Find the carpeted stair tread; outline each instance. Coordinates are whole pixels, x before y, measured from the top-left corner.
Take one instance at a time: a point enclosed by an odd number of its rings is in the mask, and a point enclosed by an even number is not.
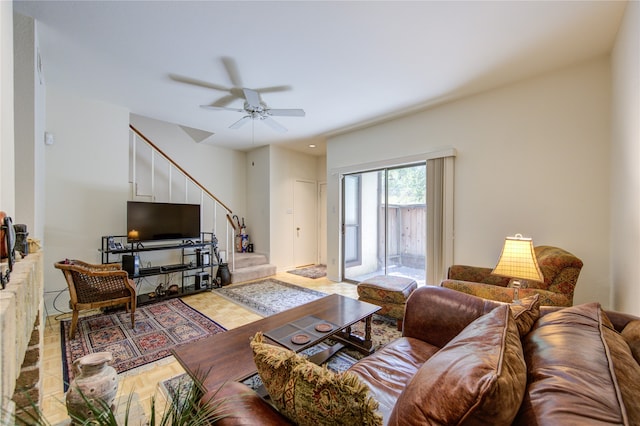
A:
[[[260,265],[268,263],[267,257],[263,254],[257,253],[235,253],[234,262],[235,269],[240,269]]]
[[[277,269],[275,265],[265,264],[260,264],[258,265],[240,268],[236,268],[231,274],[231,283],[235,283],[249,281],[262,278],[268,277],[276,274]]]

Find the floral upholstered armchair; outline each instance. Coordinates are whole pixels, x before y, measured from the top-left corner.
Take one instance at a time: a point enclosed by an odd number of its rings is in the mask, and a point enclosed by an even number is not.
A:
[[[523,282],[523,288],[519,289],[519,298],[539,294],[540,305],[567,306],[572,306],[575,286],[583,264],[581,260],[572,254],[560,248],[549,246],[538,246],[533,249],[541,271],[544,278],[544,282],[529,281]],[[442,281],[441,286],[488,299],[506,302],[512,302],[514,295],[514,289],[509,286],[510,278],[492,275],[493,268],[489,268],[459,265],[452,265],[448,272],[448,279]]]

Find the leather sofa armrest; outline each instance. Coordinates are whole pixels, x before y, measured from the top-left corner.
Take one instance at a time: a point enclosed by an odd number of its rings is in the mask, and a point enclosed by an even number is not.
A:
[[[457,335],[470,323],[480,316],[492,310],[501,304],[501,302],[479,298],[468,294],[442,287],[434,286],[423,286],[414,291],[407,301],[403,326],[403,335],[424,341],[440,348],[446,345],[451,339]]]
[[[211,391],[202,398],[203,403],[215,404],[222,401],[225,417],[215,423],[216,425],[227,426],[263,425],[266,426],[289,425],[293,424],[287,418],[283,416],[270,404],[263,399],[255,392],[247,386],[238,382],[227,382],[221,388],[216,391]]]

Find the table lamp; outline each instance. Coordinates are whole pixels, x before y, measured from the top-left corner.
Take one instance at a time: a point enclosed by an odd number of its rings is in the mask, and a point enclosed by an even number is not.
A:
[[[497,265],[492,272],[492,274],[513,278],[511,284],[514,289],[514,303],[519,303],[519,289],[522,285],[521,280],[543,281],[544,279],[541,272],[534,252],[533,243],[531,238],[524,238],[521,234],[517,234],[513,237],[506,237],[503,249]]]

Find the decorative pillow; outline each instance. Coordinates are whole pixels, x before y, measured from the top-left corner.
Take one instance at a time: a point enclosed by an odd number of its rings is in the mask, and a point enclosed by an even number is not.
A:
[[[508,305],[502,305],[472,322],[443,348],[426,361],[407,386],[398,399],[389,419],[388,425],[463,424],[511,424],[519,409],[525,390],[527,378],[521,343],[518,330]]]
[[[511,312],[515,320],[520,336],[522,337],[528,334],[536,320],[539,318],[540,311],[539,294],[535,294],[532,296],[526,297],[519,300],[519,303],[511,303],[510,308]]]
[[[298,425],[367,425],[382,425],[382,416],[377,412],[378,404],[370,395],[368,387],[358,379],[356,375],[350,372],[334,373],[310,362],[303,357],[285,348],[268,344],[263,342],[263,335],[259,332],[254,337],[251,342],[255,363],[259,374],[273,402],[281,413]]]
[[[633,320],[628,323],[623,330],[621,334],[624,338],[628,345],[636,361],[640,364],[640,320]]]
[[[608,318],[604,314],[599,303],[588,303],[558,310],[543,316],[537,321],[531,331],[523,340],[523,347],[528,370],[529,381],[516,423],[521,422],[529,424],[639,424],[640,420],[633,415],[628,417],[625,401],[635,402],[628,399],[633,387],[629,385],[631,379],[640,383],[640,378],[635,371],[628,369],[629,379],[619,381],[619,367],[628,367],[628,360],[632,358],[629,350],[618,344],[610,345],[612,334]]]

